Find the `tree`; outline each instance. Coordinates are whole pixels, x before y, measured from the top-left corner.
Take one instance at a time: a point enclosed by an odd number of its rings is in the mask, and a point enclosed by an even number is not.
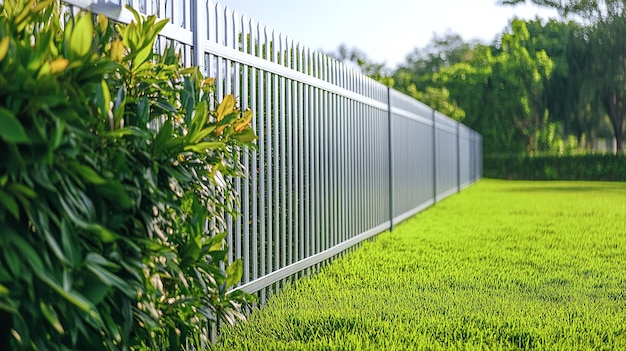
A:
[[[623,139],[626,114],[626,44],[623,37],[626,32],[626,16],[614,16],[604,21],[598,22],[594,27],[590,36],[590,44],[589,49],[592,54],[590,74],[587,80],[591,86],[596,87],[599,99],[608,115],[613,130],[615,143],[617,153],[623,154]]]
[[[457,121],[461,122],[465,119],[466,115],[465,111],[461,108],[453,101],[451,101],[449,89],[444,88],[437,88],[429,86],[423,92],[416,89],[414,84],[408,87],[408,93],[414,98],[424,103],[439,112]]]
[[[432,85],[433,75],[443,68],[451,66],[458,63],[471,61],[473,53],[473,48],[477,44],[465,42],[459,34],[449,32],[441,36],[435,34],[427,46],[422,49],[416,48],[406,57],[406,63],[401,66],[394,72],[393,76],[397,89],[404,92],[409,92],[409,88],[413,85],[415,90],[424,92],[428,86]]]
[[[485,153],[510,152],[514,153],[534,151],[543,148],[538,143],[538,134],[546,125],[547,112],[542,97],[544,84],[552,71],[553,63],[544,50],[530,53],[524,45],[531,39],[525,21],[515,20],[511,24],[510,32],[503,34],[497,51],[487,46],[479,46],[474,49],[472,60],[466,63],[460,63],[441,69],[435,76],[435,82],[449,89],[451,98],[467,113],[465,123],[483,134]]]
[[[406,62],[394,72],[393,77],[395,84],[395,88],[428,105],[432,108],[458,121],[463,121],[466,117],[466,112],[451,99],[449,90],[442,86],[437,86],[433,80],[436,73],[442,69],[461,62],[466,62],[470,60],[473,54],[472,48],[475,44],[465,42],[459,34],[449,32],[440,36],[435,34],[427,46],[422,49],[415,48],[411,54],[407,55]]]
[[[537,5],[556,9],[563,17],[571,17],[578,16],[584,20],[592,22],[604,21],[616,15],[621,16],[626,10],[626,3],[622,0],[529,0]],[[499,3],[505,5],[516,5],[526,2],[526,0],[500,0]]]
[[[623,139],[626,114],[626,47],[623,38],[626,28],[626,3],[622,0],[571,0],[567,1],[543,0],[529,0],[538,5],[545,6],[557,9],[563,16],[577,18],[588,24],[586,36],[588,40],[589,60],[584,67],[585,69],[584,78],[579,83],[581,87],[585,86],[590,89],[597,99],[592,99],[594,103],[599,104],[608,114],[616,146],[616,152],[623,154]],[[513,5],[526,2],[525,0],[500,0],[502,4]]]

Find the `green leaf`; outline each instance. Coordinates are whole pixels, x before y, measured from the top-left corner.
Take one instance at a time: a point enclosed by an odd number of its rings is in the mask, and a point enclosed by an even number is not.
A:
[[[133,60],[133,71],[135,71],[139,70],[142,65],[146,62],[152,53],[153,47],[148,43],[143,43],[146,45],[138,50],[137,50],[135,58]]]
[[[10,183],[10,185],[6,188],[10,191],[15,195],[22,195],[28,198],[33,199],[37,197],[37,193],[32,189],[29,187],[19,183]]]
[[[189,137],[190,142],[195,143],[199,141],[208,134],[201,135],[203,128],[207,124],[209,113],[208,115],[207,101],[202,101],[197,104],[194,112],[194,116],[191,120],[191,125]]]
[[[12,214],[14,218],[19,220],[19,206],[15,198],[1,189],[0,190],[0,204],[5,208]]]
[[[103,322],[97,310],[93,304],[78,292],[74,291],[67,291],[62,288],[55,279],[48,275],[49,273],[43,270],[34,272],[40,280],[49,286],[66,300],[88,314],[93,320],[96,327],[101,328],[103,327]]]
[[[27,135],[25,130],[22,125],[12,112],[6,108],[0,107],[0,138],[7,142],[12,143],[29,143],[30,141]]]
[[[216,127],[217,126],[211,126],[206,128],[205,128],[196,133],[190,140],[191,143],[196,143],[200,141],[210,134],[215,131]]]
[[[9,239],[17,249],[23,262],[27,262],[32,267],[35,272],[42,271],[44,270],[44,266],[39,254],[37,252],[25,239],[18,235],[14,234],[9,236]]]
[[[80,259],[80,249],[78,240],[75,240],[73,231],[71,226],[70,226],[66,217],[63,217],[61,221],[61,225],[60,229],[61,233],[61,244],[64,253],[67,258],[71,267],[75,267],[79,263]]]
[[[127,136],[132,136],[136,137],[141,138],[145,137],[145,132],[134,126],[128,126],[123,128],[106,132],[101,135],[114,138],[121,138]]]
[[[230,264],[226,269],[227,278],[226,281],[226,287],[228,288],[235,285],[240,281],[243,274],[243,260],[239,259]]]
[[[88,229],[92,230],[93,232],[97,234],[104,243],[111,243],[119,239],[119,235],[111,231],[106,228],[99,225],[93,225],[88,227]]]
[[[129,209],[133,207],[134,203],[133,199],[128,195],[122,184],[114,180],[109,180],[103,185],[98,187],[98,191],[101,193],[104,198],[115,201],[117,206],[123,209]]]
[[[113,288],[103,283],[94,275],[94,278],[88,281],[86,278],[86,284],[81,289],[82,294],[90,301],[94,304],[100,304],[111,291]]]
[[[105,313],[104,315],[103,313],[103,318],[108,330],[115,341],[119,343],[122,341],[122,337],[119,331],[120,326],[119,328],[117,321],[116,320],[112,318],[110,314]]]
[[[95,253],[89,253],[86,258],[86,266],[93,274],[97,276],[100,281],[109,286],[115,287],[127,296],[132,297],[136,295],[135,289],[118,276],[101,266],[101,264],[107,264],[108,266],[108,261],[101,256]]]
[[[239,111],[237,111],[227,115],[220,121],[218,123],[219,126],[223,126],[232,124],[232,122],[236,121],[240,114]]]
[[[72,31],[71,38],[69,43],[71,52],[76,56],[73,57],[79,57],[81,58],[87,55],[91,49],[92,42],[93,36],[93,24],[91,16],[84,13],[77,21],[75,26]]]
[[[203,142],[193,145],[188,145],[184,147],[185,152],[186,151],[190,151],[198,153],[205,153],[207,149],[208,150],[223,148],[226,145],[222,142]]]
[[[181,256],[181,266],[186,267],[199,259],[201,255],[202,251],[202,237],[198,235],[191,240],[188,244],[185,251]]]
[[[101,255],[93,252],[92,252],[87,255],[86,260],[88,262],[90,262],[99,265],[109,267],[115,269],[119,269],[119,265],[113,262],[108,260]]]
[[[223,243],[227,236],[227,233],[223,232],[223,233],[218,234],[210,238],[207,243],[210,247],[209,251],[214,251],[218,250],[218,251],[223,249]]]
[[[103,178],[95,171],[91,168],[87,166],[76,163],[73,163],[71,167],[74,171],[78,173],[83,179],[92,184],[101,185],[106,183],[106,180]]]
[[[173,139],[172,138],[173,127],[171,122],[167,121],[161,127],[158,132],[154,141],[154,152],[157,156],[164,150],[166,149],[169,140]]]
[[[120,129],[121,125],[121,121],[124,115],[126,102],[126,90],[124,86],[121,86],[118,90],[115,101],[113,110],[114,120],[112,121],[112,125],[109,126],[111,130]]]
[[[22,270],[20,257],[16,251],[13,247],[8,247],[3,250],[3,257],[5,261],[12,276],[16,278],[21,276],[21,270]]]
[[[55,255],[62,263],[66,264],[70,264],[70,261],[66,257],[63,251],[57,241],[52,235],[49,231],[44,231],[44,236],[49,247]]]
[[[109,113],[111,109],[111,94],[108,85],[104,79],[103,79],[100,84],[95,86],[96,92],[96,105],[100,108],[101,112],[101,117],[104,122],[109,118]]]
[[[60,322],[57,314],[53,307],[48,305],[43,302],[40,302],[40,308],[44,316],[57,332],[61,334],[64,334],[64,330]]]
[[[157,100],[153,102],[154,106],[156,106],[161,109],[167,112],[173,113],[177,113],[178,111],[176,107],[170,102],[169,101],[162,98],[157,98]]]
[[[116,241],[120,236],[116,234],[104,227],[98,224],[89,223],[79,217],[68,204],[65,199],[61,197],[59,201],[65,212],[74,224],[81,228],[89,231],[95,234],[105,243],[110,243]]]
[[[257,139],[258,138],[256,134],[254,133],[253,129],[248,127],[242,131],[233,135],[232,137],[237,140],[244,143],[248,143],[253,141]]]

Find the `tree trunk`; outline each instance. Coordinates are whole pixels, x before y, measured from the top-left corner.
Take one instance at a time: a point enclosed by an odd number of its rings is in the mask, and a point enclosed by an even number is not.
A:
[[[624,98],[624,91],[613,91],[608,97],[608,101],[606,101],[607,108],[613,131],[614,139],[616,143],[616,154],[624,154],[623,145],[624,120],[626,117],[626,102]]]

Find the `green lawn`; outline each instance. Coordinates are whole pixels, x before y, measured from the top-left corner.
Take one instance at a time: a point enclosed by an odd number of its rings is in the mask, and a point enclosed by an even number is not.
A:
[[[248,322],[224,331],[216,349],[233,350],[543,350],[626,350],[626,183],[572,182],[524,182],[483,180],[461,193],[451,197],[400,225],[391,233],[384,233],[351,254],[327,267],[318,275],[295,284],[270,301],[263,309],[252,314]]]

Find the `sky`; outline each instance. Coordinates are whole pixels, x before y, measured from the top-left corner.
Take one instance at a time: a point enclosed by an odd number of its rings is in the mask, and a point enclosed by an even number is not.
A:
[[[490,43],[506,29],[512,18],[534,19],[537,15],[544,19],[558,16],[556,11],[527,4],[512,6],[498,6],[495,0],[308,0],[220,0],[219,3],[238,12],[311,48],[325,52],[335,52],[342,42],[349,48],[356,48],[365,53],[367,57],[376,62],[385,62],[388,67],[393,68],[405,61],[406,56],[416,48],[424,48],[435,34],[442,35],[447,32],[458,33],[467,41],[477,39],[485,43]]]

